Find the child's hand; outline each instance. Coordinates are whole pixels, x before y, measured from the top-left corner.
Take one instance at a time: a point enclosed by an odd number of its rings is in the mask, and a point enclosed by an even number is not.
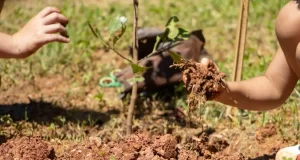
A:
[[[217,94],[211,99],[208,97],[207,96],[208,100],[216,100],[218,97],[220,93],[222,93],[227,90],[226,87],[227,87],[225,83],[223,84],[216,84],[218,83],[214,84],[219,86],[214,87],[212,88],[216,88],[215,92],[213,93]],[[206,58],[202,58],[200,64],[202,67],[203,65],[203,69],[208,69],[210,63],[211,65],[212,63],[212,61],[210,59]],[[187,86],[189,82],[187,82],[189,76],[189,72],[183,72],[182,79],[185,85],[186,86]],[[188,90],[186,91],[191,92],[191,90]]]
[[[68,19],[63,15],[60,12],[57,8],[47,7],[30,20],[20,31],[13,35],[13,43],[16,50],[16,57],[20,58],[24,58],[29,56],[35,52],[44,45],[51,42],[60,42],[67,43],[70,41],[67,35],[66,29],[65,27],[68,23]]]
[[[204,58],[202,59],[201,60],[200,65],[204,66],[206,69],[208,67],[209,63],[210,60],[208,58]],[[189,75],[183,74],[182,77],[183,75],[182,79],[185,85],[186,85],[187,80],[187,76]]]

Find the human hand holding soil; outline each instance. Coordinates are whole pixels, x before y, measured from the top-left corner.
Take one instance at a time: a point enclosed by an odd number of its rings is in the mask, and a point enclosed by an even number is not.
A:
[[[190,60],[184,60],[180,63],[175,65],[180,67],[184,69],[183,74],[183,78],[182,78],[189,95],[188,100],[189,106],[195,106],[199,103],[204,103],[208,100],[212,100],[216,98],[218,94],[225,91],[226,89],[224,79],[226,77],[224,73],[218,71],[218,69],[216,65],[210,60],[206,58],[203,58],[200,63]]]

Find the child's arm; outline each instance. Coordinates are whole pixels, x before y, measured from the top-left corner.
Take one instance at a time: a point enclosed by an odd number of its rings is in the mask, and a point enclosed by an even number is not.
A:
[[[65,27],[68,23],[68,19],[60,13],[58,9],[52,7],[48,7],[44,9],[28,22],[20,31],[13,35],[8,35],[0,32],[0,58],[24,58],[29,56],[35,52],[41,47],[46,44],[52,42],[59,42],[68,43],[70,39],[62,35],[66,35],[66,31]]]
[[[269,110],[277,107],[284,103],[287,98],[289,97],[295,86],[298,79],[296,75],[291,68],[288,63],[281,49],[277,51],[277,52],[275,57],[269,66],[267,70],[263,76],[256,77],[251,79],[237,82],[226,82],[226,89],[220,86],[219,94],[212,100],[214,100],[228,105],[237,107],[242,109],[255,110]],[[210,60],[206,58],[201,60],[201,65],[208,66]],[[183,81],[186,82],[186,75],[183,75]]]
[[[275,26],[277,38],[281,47],[277,52],[275,57],[272,61],[264,75],[247,80],[238,82],[228,82],[227,85],[228,92],[222,89],[219,91],[221,92],[214,100],[243,109],[256,110],[267,110],[275,108],[283,104],[292,92],[297,82],[300,71],[300,32],[299,28],[300,24],[300,19],[299,2],[291,1],[282,8],[276,20],[276,26]],[[208,66],[208,61],[207,59],[200,63]]]
[[[288,64],[282,51],[283,50],[279,50],[264,75],[247,80],[238,82],[228,82],[227,85],[229,92],[223,91],[215,100],[223,103],[228,105],[235,106],[242,109],[257,110],[267,110],[272,109],[278,107],[285,102],[285,100],[289,97],[295,86],[298,79],[296,75],[292,70]]]

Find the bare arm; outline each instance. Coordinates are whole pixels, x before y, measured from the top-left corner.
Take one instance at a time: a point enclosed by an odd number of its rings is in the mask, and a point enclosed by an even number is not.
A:
[[[276,55],[263,76],[256,77],[248,80],[237,82],[231,82],[227,83],[228,88],[229,92],[225,91],[218,96],[215,100],[223,103],[228,105],[235,106],[242,109],[257,110],[267,110],[272,109],[278,107],[285,102],[293,90],[295,86],[298,79],[296,75],[289,66],[281,49],[277,51]]]
[[[226,83],[227,91],[220,89],[220,94],[213,99],[222,103],[243,109],[256,110],[269,110],[278,107],[285,102],[292,92],[300,75],[300,32],[299,28],[300,24],[300,20],[299,1],[290,1],[280,12],[276,20],[276,32],[277,38],[281,47],[277,52],[276,55],[263,76],[256,77],[248,80],[237,82],[230,82]],[[202,59],[201,65],[208,66],[209,60]],[[186,82],[186,75],[183,75],[183,81]]]
[[[283,104],[290,95],[294,88],[300,74],[299,70],[300,66],[299,60],[300,54],[299,44],[300,40],[300,32],[299,28],[300,24],[300,20],[299,1],[290,1],[282,8],[277,17],[275,26],[277,38],[281,47],[281,49],[277,51],[277,53],[264,75],[264,76],[257,77],[249,80],[238,82],[232,82],[228,83],[229,93],[224,92],[216,99],[217,101],[244,109],[257,110],[266,110],[275,108]],[[235,99],[236,103],[233,103]]]
[[[16,50],[13,48],[15,48],[13,44],[13,39],[11,35],[5,34],[0,32],[0,58],[10,58],[18,56],[16,54]]]
[[[70,41],[66,36],[65,38],[66,32],[65,26],[68,22],[68,19],[60,13],[58,9],[51,7],[47,7],[30,20],[20,31],[13,35],[8,35],[0,32],[0,58],[24,58],[29,56],[39,49],[39,48],[48,43],[53,42],[62,42],[66,43]]]

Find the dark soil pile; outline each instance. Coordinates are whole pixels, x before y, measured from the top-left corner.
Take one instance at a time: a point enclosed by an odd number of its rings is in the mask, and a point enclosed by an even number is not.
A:
[[[13,160],[17,159],[28,160],[48,160],[53,159],[55,158],[55,154],[53,148],[49,147],[41,138],[37,137],[16,137],[1,145],[0,148],[0,159],[3,160]]]
[[[219,93],[219,91],[220,87],[224,87],[224,83],[223,79],[226,77],[224,73],[218,71],[218,70],[215,64],[211,61],[209,63],[207,67],[200,64],[192,60],[183,60],[179,63],[177,63],[172,66],[174,66],[183,69],[183,77],[185,77],[185,85],[187,90],[189,94],[188,99],[188,103],[191,110],[199,104],[204,103],[208,100],[214,98],[217,93]]]

